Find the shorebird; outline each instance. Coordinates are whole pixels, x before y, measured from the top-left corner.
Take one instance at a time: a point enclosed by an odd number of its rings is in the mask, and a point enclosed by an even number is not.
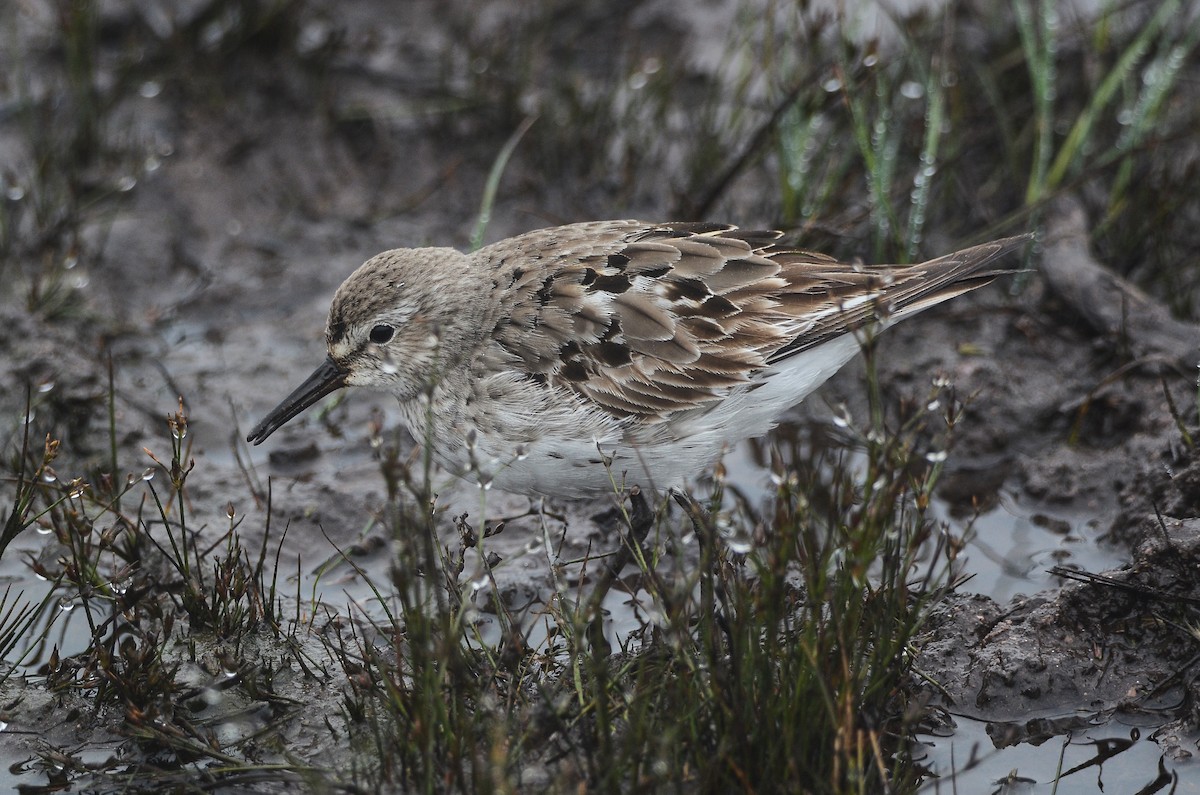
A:
[[[702,471],[732,442],[768,432],[786,409],[803,400],[854,356],[866,335],[988,283],[1004,271],[992,268],[998,258],[1028,242],[1027,235],[989,242],[914,265],[859,266],[779,243],[780,233],[704,223],[647,223],[629,220],[581,223],[532,231],[466,254],[450,248],[394,249],[374,256],[347,278],[333,298],[326,328],[327,359],[247,436],[255,445],[324,396],[347,386],[365,386],[392,392],[411,435],[431,447],[442,466],[461,477],[519,494],[582,498],[613,491],[614,480],[659,489],[678,485]]]

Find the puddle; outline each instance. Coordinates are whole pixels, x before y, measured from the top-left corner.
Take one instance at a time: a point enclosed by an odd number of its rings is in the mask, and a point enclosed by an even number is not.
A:
[[[955,576],[962,582],[958,591],[984,595],[1004,604],[1019,594],[1027,595],[1060,587],[1061,579],[1048,572],[1054,566],[1098,573],[1118,567],[1128,560],[1128,551],[1103,541],[1108,516],[1099,509],[1089,513],[1034,503],[1010,490],[1002,489],[994,506],[973,516],[961,516],[935,492],[928,514],[930,521],[945,525],[953,535],[968,540],[955,565]],[[765,443],[751,439],[738,445],[723,458],[728,480],[753,506],[765,505],[774,494]],[[771,437],[779,442],[780,455],[789,466],[801,457],[814,457],[812,450],[828,444],[829,429],[815,423],[806,425],[784,423]],[[842,458],[846,466],[863,466],[861,454],[851,453]]]
[[[1200,792],[1200,781],[1194,761],[1172,762],[1148,736],[1151,730],[1126,725],[1117,720],[1077,728],[1065,735],[1052,737],[1039,744],[1025,743],[997,750],[993,735],[1003,734],[1004,726],[954,715],[956,728],[950,737],[922,735],[917,739],[925,748],[923,762],[935,776],[921,789],[921,793],[992,793],[996,795],[1091,795],[1098,792],[1133,793],[1171,792],[1176,794]]]
[[[935,499],[931,504],[932,519],[946,523],[953,533],[968,539],[955,573],[961,578],[968,578],[957,590],[985,595],[1002,604],[1019,595],[1029,595],[1058,587],[1062,580],[1049,572],[1053,566],[1099,573],[1118,567],[1128,561],[1128,552],[1101,539],[1107,528],[1101,528],[1100,517],[1030,503],[1008,492],[1001,492],[998,505],[970,520],[955,518],[946,502]]]
[[[54,542],[44,535],[30,532],[20,535],[9,545],[0,561],[0,598],[9,587],[6,609],[19,612],[25,604],[40,606],[38,618],[27,633],[25,641],[17,645],[3,663],[7,664],[24,654],[19,671],[32,672],[46,662],[55,649],[63,657],[85,652],[91,643],[92,633],[87,613],[91,611],[92,624],[106,619],[105,606],[98,601],[86,607],[80,598],[67,598],[66,594],[73,591],[69,586],[56,591],[54,583],[33,573],[29,567],[29,558],[44,555],[44,548]]]

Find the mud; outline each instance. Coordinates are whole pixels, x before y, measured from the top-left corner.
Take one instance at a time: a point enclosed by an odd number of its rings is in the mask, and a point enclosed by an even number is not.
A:
[[[30,383],[37,421],[63,438],[62,473],[92,471],[109,463],[107,400],[111,360],[120,468],[136,472],[151,464],[143,451],[166,448],[165,421],[181,395],[188,409],[196,468],[189,482],[196,525],[219,535],[232,503],[250,548],[265,525],[265,485],[271,481],[273,523],[290,527],[280,567],[309,575],[339,547],[361,546],[366,569],[387,572],[387,543],[373,522],[385,488],[370,443],[373,422],[409,451],[392,406],[381,396],[355,391],[319,420],[312,412],[278,432],[265,448],[246,450],[243,433],[322,360],[324,315],[334,288],[365,258],[385,248],[431,244],[467,247],[493,156],[524,115],[543,115],[502,178],[488,241],[546,224],[595,217],[668,216],[679,207],[679,159],[664,145],[660,162],[588,149],[589,130],[555,131],[564,97],[550,93],[547,72],[561,67],[578,76],[581,97],[594,82],[677,50],[693,55],[683,74],[696,82],[712,77],[715,24],[707,15],[691,26],[657,4],[621,4],[609,38],[638,40],[626,50],[570,48],[584,21],[550,17],[544,37],[558,44],[535,57],[486,45],[488,25],[510,32],[512,21],[483,14],[464,40],[471,3],[408,2],[402,11],[361,0],[333,20],[318,8],[303,9],[264,39],[206,50],[208,4],[105,3],[98,22],[103,59],[97,83],[114,86],[106,131],[119,145],[89,166],[73,248],[74,266],[61,272],[68,310],[30,312],[22,300],[42,264],[40,248],[14,250],[0,304],[0,414],[6,446],[17,440]],[[939,494],[961,517],[1010,495],[1093,519],[1129,562],[1086,583],[1058,577],[1057,587],[998,603],[965,585],[945,598],[927,628],[917,667],[940,685],[928,697],[955,714],[989,723],[996,745],[1041,741],[1083,722],[1135,716],[1175,760],[1197,752],[1196,612],[1200,563],[1200,456],[1187,444],[1165,395],[1169,393],[1196,442],[1196,350],[1132,356],[1120,329],[1099,332],[1036,272],[955,301],[887,333],[879,357],[886,401],[912,400],[942,373],[968,398]],[[488,547],[512,562],[502,583],[515,600],[544,583],[546,562],[536,521],[514,523]],[[55,724],[65,745],[84,738],[103,750],[105,730],[71,728],[82,706],[53,700],[33,687],[18,698],[9,683],[4,706],[10,726]],[[62,56],[51,13],[32,2],[0,13],[0,22],[21,32],[29,71],[60,74]],[[767,162],[736,183],[710,215],[746,226],[771,225],[777,209]],[[549,533],[571,558],[613,538],[605,504],[567,505]],[[518,515],[530,507],[525,498],[479,492],[448,480],[436,490],[445,515]],[[855,363],[794,414],[796,423],[827,421],[832,404],[865,414],[861,365]],[[31,157],[14,109],[0,117],[0,160],[18,164],[8,179],[32,185]],[[172,35],[196,45],[196,54],[159,72],[156,61]],[[34,103],[53,103],[63,86],[49,78],[33,81]],[[532,70],[528,90],[511,85],[513,64]],[[121,66],[130,46],[149,60],[131,69]],[[300,755],[322,753],[316,728]],[[321,587],[353,593],[353,577]],[[1173,340],[1196,329],[1174,323]],[[932,234],[930,252],[951,245]],[[8,582],[27,575],[6,567]]]

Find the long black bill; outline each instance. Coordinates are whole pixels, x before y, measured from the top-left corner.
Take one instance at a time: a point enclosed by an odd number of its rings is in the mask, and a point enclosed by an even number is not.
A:
[[[349,372],[335,363],[331,358],[327,358],[308,378],[263,419],[247,438],[248,442],[257,445],[270,436],[273,432],[325,396],[345,386],[345,380]]]

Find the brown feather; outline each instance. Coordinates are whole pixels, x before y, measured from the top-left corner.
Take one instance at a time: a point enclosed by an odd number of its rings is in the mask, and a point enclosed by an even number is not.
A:
[[[990,282],[999,272],[981,269],[1025,240],[1017,237],[967,249],[919,265],[866,267],[841,264],[826,255],[779,245],[779,232],[742,230],[726,225],[695,223],[642,224],[631,220],[580,224],[527,233],[478,254],[483,260],[502,261],[510,283],[504,304],[508,312],[499,319],[491,337],[532,373],[544,374],[549,383],[567,387],[616,416],[649,420],[712,403],[765,367],[896,312],[916,310]]]

